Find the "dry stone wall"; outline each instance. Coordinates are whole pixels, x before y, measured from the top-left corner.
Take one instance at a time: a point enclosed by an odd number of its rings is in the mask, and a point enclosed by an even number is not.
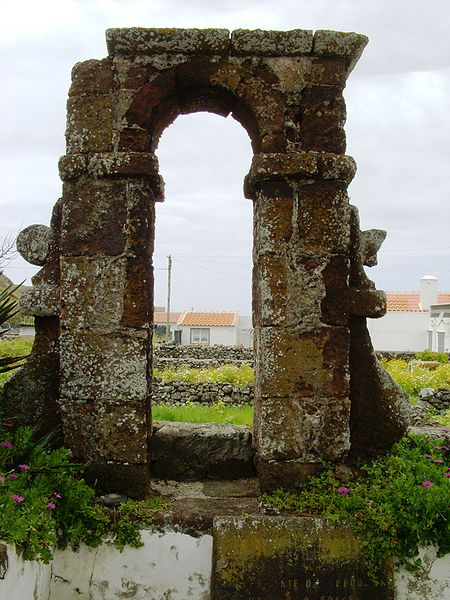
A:
[[[234,118],[247,130],[254,154],[244,188],[254,207],[253,317],[255,336],[255,413],[253,439],[258,475],[263,488],[294,486],[319,469],[323,457],[336,462],[383,452],[406,431],[409,401],[378,364],[368,335],[365,318],[383,316],[387,299],[365,275],[363,265],[373,265],[384,234],[379,231],[360,232],[357,210],[349,204],[347,188],[356,171],[355,161],[345,154],[345,105],[342,93],[347,79],[368,41],[362,34],[325,31],[272,31],[126,28],[107,30],[108,57],[75,64],[67,105],[66,152],[58,164],[64,188],[49,231],[36,228],[24,235],[19,249],[24,257],[44,265],[22,303],[28,313],[38,317],[35,351],[23,374],[28,386],[26,396],[14,382],[5,388],[6,406],[21,419],[36,422],[45,414],[60,420],[65,442],[75,458],[89,464],[87,476],[103,491],[120,491],[144,497],[149,489],[150,470],[153,277],[155,202],[163,200],[164,188],[155,153],[162,131],[179,115],[203,110]]]
[[[243,387],[234,386],[228,383],[219,382],[215,383],[203,382],[205,383],[190,383],[179,381],[165,381],[156,377],[153,379],[152,396],[153,403],[162,403],[175,406],[184,405],[191,402],[202,404],[213,404],[219,401],[227,405],[251,405],[253,402],[253,386]]]

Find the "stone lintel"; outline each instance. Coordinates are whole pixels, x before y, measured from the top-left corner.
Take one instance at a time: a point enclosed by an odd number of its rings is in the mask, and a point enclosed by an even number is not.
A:
[[[246,184],[248,186],[260,182],[289,179],[298,180],[341,180],[348,183],[352,180],[356,172],[356,163],[351,156],[311,151],[309,152],[262,153],[254,155]]]
[[[349,288],[348,293],[348,308],[351,315],[362,317],[379,318],[385,316],[387,309],[387,298],[384,291],[373,289],[367,289]]]
[[[367,36],[351,32],[342,32],[326,30],[317,30],[314,35],[313,53],[318,56],[346,58],[348,66],[348,73],[350,73],[356,64],[369,40]]]
[[[110,55],[116,55],[120,54],[129,55],[140,54],[149,55],[165,53],[170,54],[188,54],[219,55],[228,54],[230,43],[230,32],[226,29],[205,29],[149,28],[140,28],[111,28],[106,31],[107,48]]]
[[[237,56],[253,55],[256,56],[299,56],[311,53],[313,46],[313,32],[310,30],[297,29],[289,31],[270,31],[257,29],[255,30],[237,29],[231,33],[231,54]]]

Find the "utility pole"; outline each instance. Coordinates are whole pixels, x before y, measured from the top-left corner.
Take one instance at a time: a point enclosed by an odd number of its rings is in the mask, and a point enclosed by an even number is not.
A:
[[[167,290],[167,303],[166,336],[166,340],[169,341],[171,340],[170,327],[170,310],[171,288],[171,276],[172,262],[172,258],[169,254],[168,259],[168,270],[167,268],[168,273]]]

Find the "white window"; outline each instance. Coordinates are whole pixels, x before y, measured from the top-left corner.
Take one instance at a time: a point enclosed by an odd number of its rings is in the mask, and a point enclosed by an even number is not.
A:
[[[437,334],[437,351],[440,352],[444,352],[445,350],[445,332],[442,331],[438,331]]]
[[[210,331],[209,328],[190,328],[190,343],[192,344],[209,345],[209,335]]]

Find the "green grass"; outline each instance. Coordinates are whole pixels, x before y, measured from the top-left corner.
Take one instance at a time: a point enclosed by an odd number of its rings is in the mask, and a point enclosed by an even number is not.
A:
[[[34,338],[26,338],[25,337],[11,340],[7,340],[0,338],[0,358],[11,356],[15,357],[18,356],[28,355],[31,351],[34,342]]]
[[[198,405],[191,403],[181,406],[174,406],[159,404],[152,406],[152,415],[154,421],[171,421],[197,423],[205,423],[212,422],[252,426],[253,407],[249,405],[243,406],[225,406],[222,402],[218,402],[212,405]]]

